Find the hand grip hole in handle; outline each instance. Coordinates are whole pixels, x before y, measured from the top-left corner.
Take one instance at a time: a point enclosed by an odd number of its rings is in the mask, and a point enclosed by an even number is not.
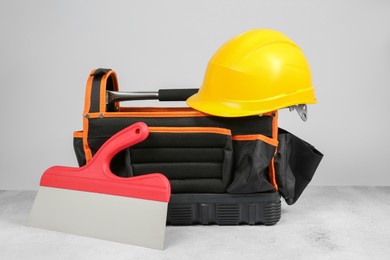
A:
[[[140,128],[137,128],[135,131],[136,134],[140,134],[141,130]]]

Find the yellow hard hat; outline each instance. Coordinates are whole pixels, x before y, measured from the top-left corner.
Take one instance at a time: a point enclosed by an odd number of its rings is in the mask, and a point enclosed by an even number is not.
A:
[[[187,99],[187,104],[195,109],[209,114],[226,117],[236,117],[260,114],[291,106],[305,104],[316,104],[309,66],[303,53],[299,47],[285,35],[274,30],[256,29],[244,33],[226,42],[214,55],[209,62],[204,78],[203,84],[198,93]]]

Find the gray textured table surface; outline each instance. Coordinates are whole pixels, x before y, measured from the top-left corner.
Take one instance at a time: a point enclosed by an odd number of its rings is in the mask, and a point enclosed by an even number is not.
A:
[[[167,227],[166,236],[166,249],[162,251],[149,249],[106,241],[26,227],[24,223],[30,211],[36,192],[28,191],[0,191],[0,259],[390,259],[390,187],[309,187],[294,206],[282,205],[282,219],[274,226],[209,226]]]

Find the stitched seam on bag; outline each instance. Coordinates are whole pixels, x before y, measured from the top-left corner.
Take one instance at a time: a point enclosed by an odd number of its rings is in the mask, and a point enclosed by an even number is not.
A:
[[[232,140],[237,141],[249,141],[260,140],[268,144],[273,146],[277,146],[278,145],[278,141],[276,140],[260,134],[256,134],[252,135],[236,135],[232,136]]]
[[[272,185],[275,189],[277,191],[279,190],[276,179],[276,173],[275,164],[275,160],[274,160],[276,153],[277,155],[278,146],[276,146],[274,154],[274,156],[271,160],[269,167],[269,173],[270,181]],[[274,116],[272,120],[272,139],[273,139],[277,141],[278,139],[278,111],[274,111]]]
[[[79,131],[74,131],[73,136],[75,138],[83,138],[83,131],[81,130]]]
[[[149,131],[153,133],[204,133],[208,133],[221,134],[231,136],[231,130],[229,129],[224,128],[208,127],[149,127]]]
[[[288,163],[287,150],[288,150],[287,147],[288,147],[287,140],[287,135],[283,135],[285,145],[284,154],[285,158],[285,162],[283,166],[285,174],[284,175],[284,184],[286,190],[287,188],[287,169],[288,164],[287,161]],[[288,197],[287,199],[289,199],[289,196],[291,196],[286,194],[284,195]],[[286,191],[287,193],[287,190]]]
[[[187,112],[108,112],[104,113],[104,117],[114,118],[117,117],[209,117],[209,115],[204,114],[200,112],[194,111],[189,111]],[[95,113],[89,113],[89,117],[92,118],[97,118],[101,117],[101,113]]]

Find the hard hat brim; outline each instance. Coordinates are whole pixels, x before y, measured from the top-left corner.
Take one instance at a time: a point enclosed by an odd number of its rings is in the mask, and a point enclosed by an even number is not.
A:
[[[224,117],[238,117],[256,115],[262,114],[298,104],[315,104],[316,100],[314,96],[314,88],[308,88],[306,90],[276,97],[268,100],[250,101],[245,101],[237,102],[237,100],[232,101],[220,99],[212,99],[202,96],[201,91],[186,100],[187,105],[199,111],[212,115]]]

